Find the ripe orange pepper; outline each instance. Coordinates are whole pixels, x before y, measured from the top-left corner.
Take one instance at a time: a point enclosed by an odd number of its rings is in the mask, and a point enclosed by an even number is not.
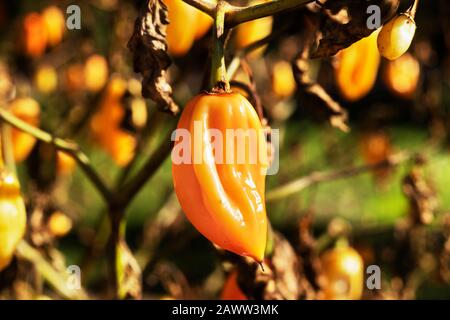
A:
[[[0,271],[4,269],[10,262],[12,258],[17,245],[24,235],[26,226],[26,214],[24,202],[20,192],[20,187],[17,178],[12,174],[4,169],[0,169]]]
[[[62,10],[55,6],[49,6],[42,11],[42,16],[48,37],[48,44],[51,46],[55,46],[59,44],[62,40],[66,27],[66,23],[64,14],[63,14]]]
[[[98,142],[111,156],[116,163],[120,166],[124,166],[133,158],[136,145],[136,140],[134,136],[120,127],[120,125],[125,115],[125,111],[121,100],[126,91],[127,86],[127,82],[123,79],[119,77],[115,77],[109,83],[101,100],[99,109],[92,118],[91,123],[91,128],[95,137]]]
[[[291,65],[286,61],[278,61],[273,65],[272,84],[272,89],[275,94],[279,97],[284,98],[290,97],[294,93],[296,88],[296,84],[294,76]]]
[[[324,288],[324,298],[328,300],[357,300],[361,298],[363,290],[364,274],[363,268],[364,264],[362,259],[358,252],[352,248],[345,245],[346,246],[338,246],[325,252],[321,258],[322,266],[322,270],[326,280],[326,284]]]
[[[416,58],[407,52],[394,61],[389,61],[386,65],[383,76],[384,81],[389,90],[396,95],[406,99],[412,99],[415,93],[419,82],[420,74],[420,65]]]
[[[39,124],[40,108],[39,104],[32,98],[19,98],[10,103],[9,110],[17,117],[31,125],[36,126]],[[13,144],[13,152],[15,162],[20,162],[27,158],[34,146],[36,141],[34,137],[17,129],[13,128],[11,131],[12,140]]]
[[[197,9],[187,4],[181,0],[164,0],[168,8],[169,24],[167,28],[167,34],[168,48],[170,53],[175,56],[183,56],[190,50],[195,40],[201,38],[210,28],[213,20],[209,16]]]
[[[248,299],[242,291],[239,286],[237,282],[237,272],[232,272],[228,277],[226,280],[223,290],[220,296],[221,300],[248,300]]]
[[[27,15],[24,20],[22,28],[22,39],[23,53],[28,56],[33,57],[38,57],[42,55],[45,51],[47,45],[48,37],[46,28],[44,20],[40,14],[34,12]]]
[[[268,36],[272,31],[273,17],[271,16],[266,17],[250,21],[243,23],[236,28],[235,41],[237,48],[242,48],[247,46],[251,44]],[[252,58],[256,58],[261,56],[267,46],[263,46],[258,49],[251,52],[248,57]],[[254,5],[262,3],[267,2],[267,0],[252,0],[254,1],[249,1],[249,5]]]
[[[173,163],[172,170],[175,190],[183,210],[193,225],[208,239],[217,245],[236,254],[250,257],[260,262],[263,260],[266,243],[267,227],[265,204],[265,174],[268,166],[267,153],[267,145],[259,118],[251,104],[242,95],[235,93],[201,94],[193,98],[185,107],[178,125],[178,129],[186,129],[192,137],[188,146],[192,151],[190,155],[190,163]],[[225,134],[227,129],[256,129],[257,148],[260,155],[255,155],[255,148],[250,148],[250,139],[245,139],[245,161],[239,161],[238,146],[243,140],[237,141],[239,137]],[[223,145],[213,151],[209,129],[217,129],[223,136]],[[182,141],[181,134],[177,131],[172,158],[180,152],[180,146],[186,145],[186,141]],[[202,161],[195,161],[197,148],[200,148],[200,157],[204,156]],[[223,156],[223,161],[217,161],[219,151]],[[195,131],[199,125],[203,128],[201,134]],[[234,161],[226,161],[231,155],[234,151]],[[256,157],[258,161],[250,161]],[[230,147],[234,144],[234,150]]]
[[[335,69],[335,76],[338,88],[344,98],[349,101],[355,101],[360,99],[370,92],[376,81],[380,59],[380,55],[377,48],[377,39],[378,31],[375,31],[369,36],[360,40],[349,47],[341,51],[338,55],[337,67]]]

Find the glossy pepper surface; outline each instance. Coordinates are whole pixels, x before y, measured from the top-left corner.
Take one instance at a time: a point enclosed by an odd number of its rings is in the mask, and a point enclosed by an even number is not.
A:
[[[178,129],[174,150],[172,154],[174,187],[182,208],[190,221],[204,236],[217,245],[236,254],[250,257],[258,261],[262,261],[266,244],[267,227],[264,192],[265,188],[265,176],[268,164],[267,155],[267,145],[260,121],[252,105],[242,95],[235,93],[225,93],[221,94],[201,94],[193,98],[184,109],[177,128],[191,133],[188,145],[192,151],[188,157],[191,161],[176,163],[173,157],[182,152],[179,144],[186,145],[185,137],[182,138]],[[251,147],[250,139],[240,140],[239,135],[230,136],[226,132],[238,132],[237,129],[252,129],[256,134],[257,149]],[[218,131],[224,139],[221,146],[213,148],[210,128]],[[241,150],[238,145],[245,140],[244,154],[239,154]],[[227,161],[228,157],[234,152],[234,161]],[[200,161],[196,161],[197,154],[202,154]],[[223,161],[219,161],[220,153]]]
[[[14,175],[3,169],[0,169],[0,270],[3,270],[10,262],[13,256],[16,247],[18,243],[22,238],[24,234],[26,225],[26,214],[25,207],[22,196],[21,197],[19,183],[17,179]]]
[[[325,299],[330,300],[357,300],[361,298],[363,290],[364,274],[364,264],[362,258],[356,250],[350,247],[342,246],[327,251],[321,256],[323,274],[326,279],[326,284],[324,291]]]
[[[337,85],[342,96],[348,101],[356,101],[362,98],[370,92],[374,85],[376,80],[380,61],[380,55],[377,48],[377,39],[378,31],[375,31],[369,36],[358,41],[340,52],[337,57],[337,66],[335,69],[335,76]]]

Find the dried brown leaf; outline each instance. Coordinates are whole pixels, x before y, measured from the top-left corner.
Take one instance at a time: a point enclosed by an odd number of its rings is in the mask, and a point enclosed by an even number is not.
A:
[[[134,31],[128,43],[128,47],[133,54],[133,64],[135,72],[141,73],[143,77],[142,95],[155,101],[162,110],[175,114],[179,112],[179,107],[174,101],[172,95],[172,88],[167,79],[167,70],[171,64],[171,59],[167,52],[166,29],[169,22],[167,8],[162,0],[148,0],[146,4],[141,10],[135,22]]]
[[[367,29],[367,20],[370,15],[367,11],[368,6],[373,5],[379,6],[381,10],[381,22],[382,24],[391,18],[397,10],[399,5],[399,0],[370,0],[366,1],[356,0],[336,0],[332,1],[328,1],[324,4],[323,9],[322,21],[320,29],[321,35],[318,46],[311,57],[316,58],[327,57],[335,55],[338,51],[347,47],[359,40],[370,35],[375,30]]]

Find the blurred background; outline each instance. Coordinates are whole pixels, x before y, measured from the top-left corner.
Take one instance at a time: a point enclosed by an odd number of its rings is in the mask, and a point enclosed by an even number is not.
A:
[[[295,249],[299,248],[299,226],[306,217],[314,220],[309,227],[319,252],[331,247],[335,237],[334,228],[338,228],[362,257],[365,265],[376,264],[382,268],[382,292],[364,292],[365,298],[450,298],[450,139],[450,42],[449,29],[450,3],[445,0],[420,1],[416,17],[417,31],[409,51],[394,62],[378,57],[371,62],[371,53],[343,52],[335,56],[308,60],[308,76],[311,83],[318,83],[348,114],[348,131],[333,127],[317,102],[308,95],[302,73],[294,67],[304,46],[306,25],[315,23],[322,9],[317,5],[281,14],[241,31],[233,30],[228,46],[228,63],[248,44],[277,31],[266,45],[248,55],[233,73],[233,86],[262,107],[269,126],[280,129],[280,172],[267,178],[267,212],[273,227],[287,238]],[[0,93],[2,105],[18,117],[55,135],[76,142],[91,160],[92,165],[109,185],[119,184],[137,171],[172,129],[177,118],[159,111],[155,103],[141,96],[141,77],[133,71],[132,56],[127,46],[142,1],[95,0],[89,1],[16,1],[0,1]],[[105,204],[96,189],[71,158],[26,135],[12,131],[14,154],[28,214],[27,240],[45,253],[53,264],[77,265],[81,267],[84,286],[92,297],[101,297],[108,282],[104,249],[108,232]],[[142,270],[143,298],[218,298],[227,277],[216,249],[191,226],[184,216],[173,193],[169,156],[131,203],[126,213],[126,239]],[[183,35],[168,35],[169,52],[173,59],[168,76],[174,92],[174,99],[181,106],[202,89],[207,68],[210,20],[184,48],[180,48]],[[16,261],[0,275],[0,297],[28,299],[43,295],[57,299],[58,295],[42,284],[30,265]],[[338,174],[296,192],[279,191],[281,186],[318,171]],[[75,3],[81,10],[81,29],[68,30],[66,8]],[[404,155],[404,161],[372,170],[370,166],[382,163],[394,155]],[[405,222],[413,220],[415,244],[402,238],[402,231],[412,227]],[[171,1],[167,1],[171,23],[190,24],[185,16],[170,16]],[[401,1],[400,8],[405,10],[412,1]]]

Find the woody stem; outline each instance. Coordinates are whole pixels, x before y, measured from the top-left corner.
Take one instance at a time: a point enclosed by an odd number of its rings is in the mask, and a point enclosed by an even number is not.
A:
[[[213,92],[216,91],[229,91],[229,82],[227,76],[224,53],[224,45],[227,32],[225,32],[224,24],[225,22],[225,15],[226,9],[228,5],[226,1],[219,1],[216,8],[214,20],[212,41],[211,64],[210,84],[210,88]]]

